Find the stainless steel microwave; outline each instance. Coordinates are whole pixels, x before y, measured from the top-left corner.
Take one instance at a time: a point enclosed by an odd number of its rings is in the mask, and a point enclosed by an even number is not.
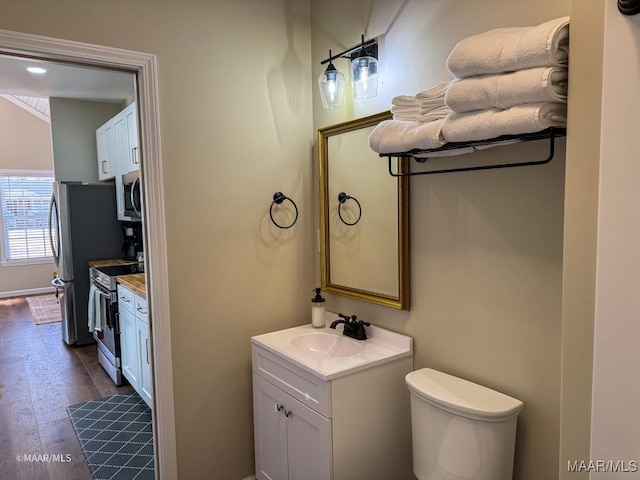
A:
[[[141,213],[142,209],[141,198],[141,186],[140,182],[139,171],[135,171],[122,175],[122,180],[123,188],[122,192],[123,196],[124,215],[133,219],[141,219],[142,215]]]

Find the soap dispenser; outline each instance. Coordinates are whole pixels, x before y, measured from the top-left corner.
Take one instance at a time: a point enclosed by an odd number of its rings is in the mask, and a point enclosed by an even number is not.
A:
[[[317,287],[319,288],[315,288],[315,296],[312,300],[312,326],[316,328],[325,328],[325,306],[324,304],[325,300],[321,295],[321,288]]]

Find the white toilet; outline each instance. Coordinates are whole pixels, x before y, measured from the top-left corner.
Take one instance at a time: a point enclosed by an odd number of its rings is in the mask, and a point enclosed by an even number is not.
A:
[[[414,475],[421,480],[512,480],[517,415],[524,408],[521,401],[485,387],[432,369],[425,368],[409,373],[405,378],[410,391],[411,405]]]

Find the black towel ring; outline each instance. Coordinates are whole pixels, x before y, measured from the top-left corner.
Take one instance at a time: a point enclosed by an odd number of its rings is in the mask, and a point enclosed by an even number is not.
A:
[[[278,228],[285,229],[291,228],[296,222],[298,218],[298,209],[296,203],[290,198],[285,195],[281,192],[276,192],[273,196],[273,201],[271,204],[269,212],[271,220]],[[273,210],[274,206],[282,204],[287,199],[293,206],[295,210],[295,217],[291,224],[285,226],[278,224],[274,218],[273,214]]]
[[[349,195],[344,192],[340,192],[338,196],[339,205],[338,206],[338,214],[341,221],[345,224],[349,226],[353,226],[357,224],[360,220],[362,215],[362,208],[360,202],[354,197]],[[349,199],[353,200],[357,204],[359,213],[357,219],[352,223],[345,221],[341,213],[341,208],[344,203]]]

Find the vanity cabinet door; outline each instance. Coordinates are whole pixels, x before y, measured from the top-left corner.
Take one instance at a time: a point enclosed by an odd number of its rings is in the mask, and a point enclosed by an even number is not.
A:
[[[279,389],[257,375],[253,374],[255,454],[256,460],[256,479],[261,480],[285,480],[289,478],[288,471],[287,446],[287,427],[286,422],[287,418],[284,414],[284,404],[289,396]]]
[[[254,425],[256,465],[256,476],[258,480],[330,480],[332,476],[331,465],[331,421],[306,406],[261,377],[253,373],[254,405]]]
[[[331,420],[324,417],[291,397],[290,396],[285,405],[285,415],[287,422],[287,440],[288,452],[289,480],[328,480],[332,478],[331,443]]]

